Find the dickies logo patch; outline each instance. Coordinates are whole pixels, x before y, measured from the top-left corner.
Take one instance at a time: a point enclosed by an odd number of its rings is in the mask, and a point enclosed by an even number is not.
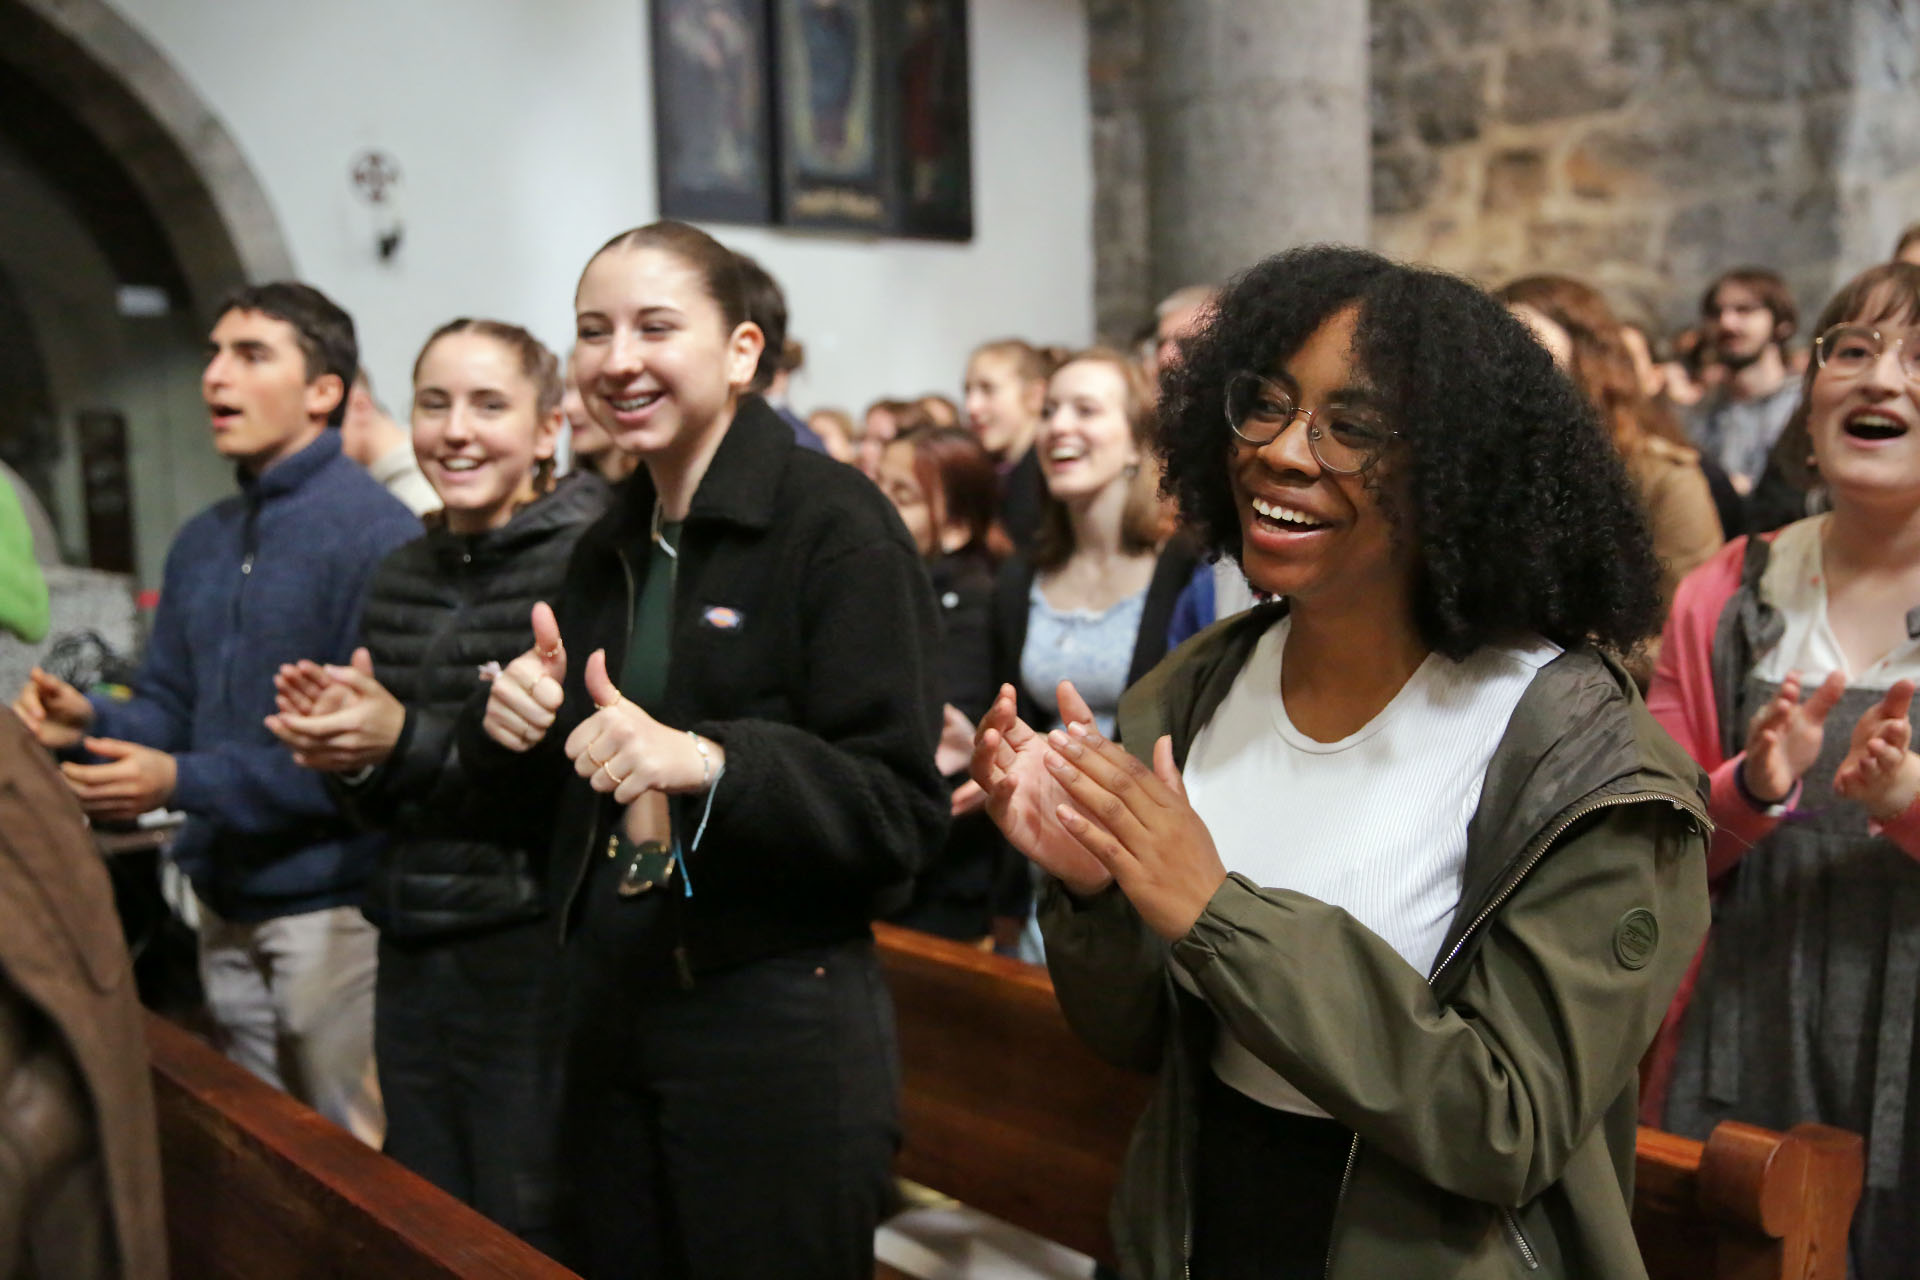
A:
[[[709,628],[722,631],[736,631],[743,625],[744,617],[738,610],[727,606],[709,606],[703,611],[701,620],[703,625]]]

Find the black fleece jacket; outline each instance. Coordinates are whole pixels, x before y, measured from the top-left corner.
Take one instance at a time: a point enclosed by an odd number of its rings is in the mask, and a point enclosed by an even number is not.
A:
[[[543,912],[540,874],[552,815],[528,810],[511,797],[473,784],[454,745],[454,726],[463,707],[481,685],[480,667],[487,662],[507,663],[532,645],[532,604],[557,594],[577,537],[606,507],[608,489],[581,476],[565,479],[554,491],[522,509],[502,528],[471,536],[452,533],[430,518],[427,535],[390,553],[372,578],[363,610],[362,639],[373,658],[376,676],[408,709],[401,735],[387,761],[358,785],[335,783],[345,809],[361,824],[392,833],[369,883],[363,912],[390,937],[419,937],[531,919]]]
[[[864,935],[872,919],[904,899],[914,873],[944,837],[948,800],[933,759],[941,721],[937,606],[911,539],[881,492],[852,468],[798,448],[791,431],[760,398],[745,398],[695,494],[678,543],[666,695],[647,712],[668,727],[693,730],[725,747],[726,766],[713,791],[709,825],[697,850],[690,846],[708,797],[680,796],[672,808],[692,893],[670,893],[667,920],[682,969],[695,973]],[[570,926],[591,855],[611,837],[616,808],[575,774],[561,751],[567,735],[594,710],[581,675],[587,655],[604,648],[615,680],[627,651],[633,608],[649,566],[649,527],[656,492],[644,467],[620,487],[613,507],[577,544],[556,609],[568,660],[565,706],[540,745],[523,755],[500,748],[483,731],[484,695],[473,698],[459,723],[461,757],[538,810],[558,799],[547,883],[563,931]]]

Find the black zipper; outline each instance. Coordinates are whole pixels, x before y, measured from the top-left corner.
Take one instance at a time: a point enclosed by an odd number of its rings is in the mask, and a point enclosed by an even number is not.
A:
[[[1711,824],[1706,814],[1670,794],[1654,790],[1611,795],[1588,801],[1579,802],[1564,811],[1486,907],[1482,909],[1429,974],[1428,983],[1433,988],[1446,968],[1460,955],[1467,943],[1512,895],[1566,831],[1583,818],[1606,808],[1663,800],[1691,816],[1704,827]],[[1337,1219],[1359,1152],[1360,1140],[1357,1131],[1353,1137],[1332,1215]],[[1509,1210],[1502,1210],[1509,1230],[1530,1270],[1538,1268],[1537,1258]],[[1333,1247],[1331,1235],[1323,1273],[1330,1280]]]

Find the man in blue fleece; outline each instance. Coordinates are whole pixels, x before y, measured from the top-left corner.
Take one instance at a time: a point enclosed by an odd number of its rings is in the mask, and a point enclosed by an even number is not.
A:
[[[421,534],[414,516],[342,453],[337,430],[358,359],[352,320],[323,295],[305,284],[278,283],[246,288],[230,298],[210,336],[202,386],[216,450],[236,463],[241,491],[188,521],[170,548],[153,632],[131,701],[91,697],[37,670],[15,706],[43,744],[58,749],[84,748],[92,762],[63,765],[68,783],[95,820],[126,820],[167,804],[190,818],[172,850],[201,900],[201,970],[209,1007],[231,1058],[377,1144],[384,1126],[370,1058],[376,934],[357,909],[379,842],[356,832],[337,812],[318,774],[301,768],[263,725],[275,708],[274,674],[281,664],[307,658],[344,665],[356,644],[363,586],[387,552]]]

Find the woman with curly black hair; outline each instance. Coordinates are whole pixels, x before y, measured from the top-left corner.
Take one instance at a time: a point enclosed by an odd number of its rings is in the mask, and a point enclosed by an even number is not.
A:
[[[1636,1064],[1706,927],[1704,806],[1697,768],[1653,722],[1614,653],[1631,649],[1658,621],[1658,571],[1627,475],[1589,407],[1517,320],[1471,285],[1357,250],[1313,247],[1264,261],[1231,286],[1163,389],[1165,482],[1200,537],[1278,599],[1195,636],[1124,697],[1116,731],[1138,758],[1097,733],[1071,684],[1059,688],[1064,730],[1036,734],[1004,689],[977,736],[973,772],[1009,840],[1049,873],[1041,913],[1051,971],[1067,1017],[1103,1056],[1159,1073],[1160,1086],[1133,1143],[1113,1219],[1129,1277],[1463,1277],[1541,1268],[1553,1276],[1643,1276],[1630,1220]]]

